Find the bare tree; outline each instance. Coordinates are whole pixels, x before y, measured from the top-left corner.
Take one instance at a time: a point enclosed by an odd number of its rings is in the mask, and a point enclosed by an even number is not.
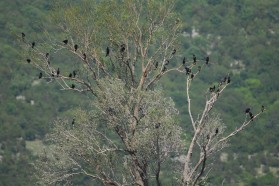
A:
[[[77,109],[73,120],[62,119],[54,122],[53,130],[47,135],[45,151],[35,164],[39,183],[48,185],[60,183],[69,185],[75,176],[82,175],[97,181],[105,185],[147,185],[151,183],[161,185],[161,175],[163,169],[171,172],[173,177],[180,178],[175,182],[182,185],[195,185],[205,178],[211,168],[206,161],[215,153],[223,148],[230,137],[234,136],[252,122],[259,114],[252,116],[228,136],[221,136],[225,128],[218,115],[209,114],[215,103],[229,83],[229,76],[221,83],[217,90],[212,88],[207,97],[203,113],[195,119],[191,111],[190,86],[193,79],[207,66],[208,60],[198,61],[194,58],[190,61],[182,60],[177,56],[179,35],[180,21],[173,12],[173,0],[157,1],[125,0],[120,2],[114,1],[97,2],[83,0],[79,4],[58,2],[52,16],[52,20],[58,27],[57,35],[46,34],[46,41],[29,42],[27,34],[22,38],[26,52],[27,62],[41,71],[39,77],[50,82],[56,81],[63,90],[92,93],[93,99],[88,101],[92,109],[88,111]],[[181,138],[182,129],[178,125],[177,117],[179,113],[175,107],[171,98],[166,98],[159,89],[155,86],[161,77],[172,71],[187,75],[186,91],[190,121],[193,127],[193,137],[189,147],[185,147]],[[186,153],[186,157],[182,164],[176,161],[171,156],[177,157]],[[178,65],[173,64],[177,59],[182,61]],[[192,158],[200,151],[198,159]],[[63,64],[58,60],[64,60],[68,65]],[[171,160],[172,166],[165,163]],[[203,64],[198,67],[197,62]]]

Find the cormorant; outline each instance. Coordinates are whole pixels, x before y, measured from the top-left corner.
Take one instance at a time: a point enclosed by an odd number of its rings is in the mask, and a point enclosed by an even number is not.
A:
[[[246,114],[250,112],[251,109],[250,108],[246,108],[245,112]]]
[[[229,84],[231,80],[230,81],[230,76],[228,76],[227,81],[228,85]]]
[[[165,65],[168,65],[169,64],[169,60],[166,60]]]
[[[194,77],[194,74],[192,72],[191,74],[191,79],[195,78]]]
[[[51,75],[53,78],[54,76],[54,72],[52,70]]]
[[[22,41],[24,41],[25,35],[26,34],[22,32],[21,34],[22,36]]]
[[[262,105],[261,108],[261,112],[265,111],[264,110],[264,105]]]
[[[157,129],[160,127],[161,123],[156,123],[155,126],[156,130]]]
[[[72,83],[71,88],[74,89],[75,87],[74,83],[73,85]]]
[[[63,42],[66,46],[68,44],[68,40],[66,39],[67,40],[63,40]]]
[[[41,79],[43,74],[41,73],[43,72],[40,72],[39,77],[39,79]]]
[[[206,59],[206,64],[210,63],[209,62],[209,56],[207,56]]]
[[[223,81],[225,84],[227,80],[227,76],[225,76]]]
[[[120,51],[122,54],[125,50],[125,44],[122,44],[120,50]]]
[[[110,50],[108,46],[106,49],[106,57],[109,56]]]
[[[158,67],[158,61],[156,61],[155,65],[155,69],[159,68]]]
[[[216,135],[217,135],[219,131],[218,127],[217,129],[216,127],[215,134]]]
[[[197,60],[195,54],[193,54],[193,63],[195,66],[197,61],[195,60]]]
[[[73,118],[72,123],[73,126],[75,123],[75,118]]]
[[[83,60],[86,60],[87,57],[85,53],[83,53]]]
[[[29,58],[25,60],[29,63],[31,62],[31,59],[30,60]]]
[[[57,70],[57,77],[59,77],[60,71],[59,67]]]
[[[76,75],[76,71],[74,69],[73,74],[74,79]]]
[[[176,49],[173,49],[172,54],[173,56],[176,52]]]
[[[207,135],[207,140],[211,139],[210,138],[210,135],[208,133]]]
[[[78,45],[76,43],[74,46],[74,51],[76,52],[78,48]]]
[[[31,47],[34,48],[35,46],[35,42],[32,42]]]
[[[49,57],[49,53],[46,53],[45,57],[48,58]]]
[[[71,74],[70,72],[69,77],[72,78],[72,73]]]
[[[187,67],[185,67],[186,73],[186,75],[189,75],[191,73],[191,69]]]
[[[253,120],[254,116],[249,110],[249,115],[251,120]]]
[[[186,62],[186,58],[184,56],[183,60],[183,64],[184,66]]]

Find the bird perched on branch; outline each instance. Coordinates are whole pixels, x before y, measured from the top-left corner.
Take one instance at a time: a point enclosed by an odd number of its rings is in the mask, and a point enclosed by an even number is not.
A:
[[[106,57],[109,56],[110,50],[108,46],[106,49]]]
[[[173,49],[172,54],[173,56],[176,52],[176,49]]]
[[[207,56],[205,60],[206,60],[206,64],[209,64],[209,56]]]
[[[228,76],[227,80],[227,84],[229,84],[231,81],[230,76]]]
[[[68,44],[68,40],[66,39],[67,40],[63,40],[63,42],[66,46]]]
[[[72,73],[70,73],[69,76],[69,78],[72,78]]]
[[[22,41],[26,40],[25,39],[25,33],[22,32],[21,34],[22,38]]]
[[[39,79],[41,79],[43,74],[41,73],[43,72],[40,72],[39,77]]]
[[[214,92],[216,87],[215,88],[215,84],[214,86],[209,88],[210,93],[211,92]]]
[[[251,120],[253,121],[254,116],[249,110],[249,115]]]
[[[162,70],[162,72],[164,72],[168,69],[167,68],[165,64]]]
[[[184,56],[183,60],[182,64],[183,63],[184,66],[186,62],[186,58]]]
[[[119,47],[121,47],[120,50],[120,51],[122,54],[125,50],[125,44],[123,44]]]
[[[265,109],[264,110],[264,105],[262,105],[261,107],[261,111],[262,113]]]
[[[216,135],[217,135],[219,131],[218,127],[217,129],[216,127],[215,134]]]
[[[189,67],[185,67],[186,73],[186,75],[189,75],[191,73],[191,69]]]
[[[30,60],[29,58],[25,60],[29,63],[31,62],[31,59]]]
[[[159,64],[157,60],[155,64],[155,69],[157,69]]]
[[[74,83],[73,85],[72,83],[71,88],[74,89],[75,87]]]
[[[193,79],[195,75],[192,73],[191,74],[191,79]]]
[[[76,43],[74,46],[74,51],[76,52],[78,48],[78,45]]]
[[[49,53],[46,53],[45,56],[47,59],[49,57]]]
[[[75,78],[77,74],[77,73],[74,69],[73,74],[74,79]]]
[[[246,114],[250,112],[251,109],[250,108],[246,108],[245,112]]]
[[[196,65],[196,64],[197,60],[196,62],[197,59],[194,53],[193,56],[193,64]]]
[[[84,52],[83,54],[83,60],[86,60],[87,58],[86,54]]]
[[[32,48],[36,47],[35,46],[35,42],[32,42],[31,45]]]
[[[57,70],[57,77],[59,77],[60,71],[59,67]]]

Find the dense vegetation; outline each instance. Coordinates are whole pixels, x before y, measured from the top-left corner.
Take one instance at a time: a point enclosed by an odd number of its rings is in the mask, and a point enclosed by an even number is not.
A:
[[[198,57],[210,53],[212,64],[207,73],[213,74],[209,80],[207,76],[201,76],[198,82],[197,92],[209,86],[208,82],[213,82],[222,77],[229,71],[232,75],[232,84],[227,90],[223,100],[216,106],[228,128],[233,128],[244,118],[244,110],[248,105],[254,110],[260,110],[261,103],[266,105],[267,111],[256,125],[250,128],[231,141],[231,146],[222,154],[222,163],[218,163],[220,158],[216,158],[216,167],[212,172],[211,182],[229,184],[243,183],[247,185],[276,185],[278,178],[278,162],[279,142],[277,138],[279,134],[278,126],[279,118],[277,113],[279,109],[278,96],[279,85],[277,72],[279,68],[276,61],[279,57],[278,13],[279,2],[275,0],[259,1],[246,0],[240,1],[216,0],[185,1],[177,0],[177,10],[181,15],[184,39],[180,49],[185,56],[191,56],[194,52]],[[0,34],[1,38],[0,57],[1,64],[0,69],[0,165],[0,185],[29,185],[32,180],[29,176],[30,163],[33,158],[31,149],[36,149],[35,142],[43,137],[50,127],[53,119],[58,116],[65,115],[71,108],[85,105],[84,99],[75,97],[73,93],[59,91],[58,86],[52,85],[37,81],[38,72],[30,69],[24,58],[21,57],[17,41],[23,31],[35,40],[41,36],[45,27],[49,29],[51,25],[44,24],[50,6],[49,2],[24,0],[16,0],[12,2],[5,0],[0,3],[1,16],[0,21]],[[170,75],[161,82],[165,92],[173,98],[180,110],[184,111],[181,120],[186,116],[186,105],[180,100],[185,100],[184,95],[185,78],[181,76]],[[194,110],[200,110],[199,102],[197,102]],[[202,96],[194,94],[194,98]],[[178,89],[173,87],[182,87]]]

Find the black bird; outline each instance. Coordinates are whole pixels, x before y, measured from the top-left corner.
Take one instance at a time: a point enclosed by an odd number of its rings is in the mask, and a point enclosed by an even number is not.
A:
[[[201,66],[198,66],[198,71],[201,71]]]
[[[59,77],[60,71],[59,67],[57,70],[57,77]]]
[[[109,56],[110,50],[108,46],[106,49],[106,57]]]
[[[173,56],[176,52],[176,49],[173,49],[172,54]]]
[[[125,50],[125,44],[122,44],[120,50],[120,51],[122,54]]]
[[[24,41],[25,37],[25,33],[22,32],[21,34],[22,36],[22,41]]]
[[[66,46],[68,44],[68,40],[66,39],[67,40],[63,40],[63,42]]]
[[[216,135],[217,135],[219,131],[218,127],[217,129],[216,127],[215,134]]]
[[[184,66],[186,62],[186,58],[184,56],[183,60],[183,64]]]
[[[72,78],[72,73],[71,74],[70,72],[69,77]]]
[[[73,74],[74,79],[76,75],[76,71],[74,69]]]
[[[215,90],[215,84],[214,86],[209,88],[210,92],[214,92]]]
[[[206,64],[210,63],[209,62],[209,56],[207,56],[205,60],[206,60]]]
[[[73,118],[72,123],[73,126],[75,123],[75,118]]]
[[[164,72],[168,69],[167,68],[165,64],[162,70],[162,72]]]
[[[32,42],[31,47],[34,48],[35,46],[35,42]]]
[[[74,89],[75,87],[74,83],[73,85],[72,83],[71,88]]]
[[[76,52],[78,48],[78,45],[76,43],[74,46],[74,51]]]
[[[261,112],[265,111],[264,110],[264,105],[262,105],[261,108]]]
[[[83,53],[83,60],[86,60],[87,57],[85,53]]]
[[[194,74],[192,72],[191,74],[191,79],[195,78],[194,77]]]
[[[194,53],[193,56],[193,64],[196,65],[196,64],[197,60],[196,62],[197,59]]]
[[[187,67],[185,67],[186,73],[186,75],[189,75],[191,73],[191,69]]]
[[[31,59],[30,60],[29,58],[25,60],[29,63],[31,62]]]
[[[159,64],[157,60],[155,64],[155,69],[157,69]]]
[[[207,135],[207,140],[211,139],[210,138],[210,135],[208,133]]]
[[[169,64],[169,60],[166,60],[165,65],[168,65]]]
[[[43,74],[41,73],[43,72],[40,72],[39,77],[39,79],[41,79]]]
[[[228,85],[229,84],[231,80],[230,81],[230,76],[228,76],[227,81]]]
[[[49,53],[46,53],[45,57],[48,58],[49,57]]]
[[[254,116],[250,111],[249,113],[250,119],[253,120]]]
[[[225,84],[227,80],[227,76],[225,76],[223,81]]]
[[[51,75],[53,78],[54,76],[54,72],[52,70]]]
[[[155,126],[156,130],[157,129],[160,127],[161,123],[156,123]]]
[[[250,108],[246,108],[245,112],[246,114],[250,112],[251,109]]]

